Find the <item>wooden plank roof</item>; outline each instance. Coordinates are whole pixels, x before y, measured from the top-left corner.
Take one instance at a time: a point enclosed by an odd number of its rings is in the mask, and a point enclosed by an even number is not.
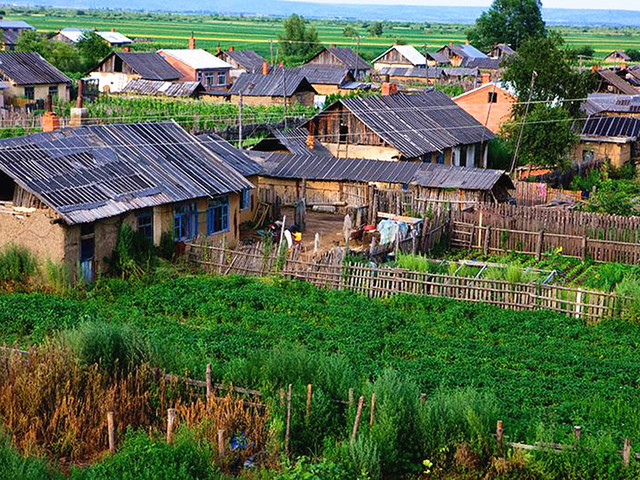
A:
[[[0,169],[24,189],[32,193],[54,210],[69,224],[85,223],[122,214],[131,210],[229,193],[253,187],[245,178],[174,122],[84,126],[73,129],[69,128],[0,141]]]
[[[626,81],[617,75],[617,73],[612,70],[606,69],[602,69],[597,71],[599,75],[603,80],[611,85],[620,91],[621,93],[631,95],[637,94],[640,92]]]
[[[173,67],[162,57],[158,54],[153,52],[114,52],[111,54],[118,57],[129,66],[144,79],[149,80],[179,80],[183,75]]]
[[[239,76],[234,82],[229,91],[229,95],[236,95],[241,93],[248,96],[283,96],[290,97],[300,90],[315,92],[309,81],[296,69],[279,69],[267,75],[244,73]]]
[[[220,53],[221,56],[225,58],[231,58],[240,66],[245,69],[250,73],[260,73],[262,70],[262,66],[265,59],[253,50],[227,50]]]
[[[179,82],[159,81],[140,79],[133,79],[127,83],[123,89],[118,93],[125,94],[174,97],[191,97],[205,90],[199,81],[187,82]]]

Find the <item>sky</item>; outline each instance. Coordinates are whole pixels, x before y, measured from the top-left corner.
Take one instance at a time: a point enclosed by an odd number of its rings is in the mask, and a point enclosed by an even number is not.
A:
[[[611,9],[640,11],[640,0],[608,0],[604,2],[601,0],[543,0],[543,7],[548,8],[592,9]],[[322,0],[322,3],[340,3],[359,4],[410,5],[417,6],[421,5],[434,6],[487,6],[491,4],[491,0]],[[298,1],[317,2],[319,0],[295,0]]]

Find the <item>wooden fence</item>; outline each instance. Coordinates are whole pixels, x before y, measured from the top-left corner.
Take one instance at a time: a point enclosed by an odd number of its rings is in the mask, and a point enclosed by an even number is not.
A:
[[[398,268],[368,266],[344,261],[340,248],[313,260],[298,251],[289,252],[261,251],[258,246],[249,251],[230,250],[219,246],[190,243],[186,245],[188,260],[209,272],[222,275],[233,274],[264,276],[279,274],[287,278],[303,280],[324,288],[356,291],[372,298],[387,297],[394,294],[409,294],[442,297],[471,302],[481,302],[515,310],[529,310],[546,309],[594,322],[615,315],[618,300],[614,294],[577,288],[533,283],[516,283],[507,281],[411,271]]]
[[[519,181],[515,181],[515,196],[517,205],[524,206],[530,206],[541,205],[556,201],[562,201],[572,203],[582,200],[582,192],[573,190],[555,189],[546,183],[542,183]]]
[[[598,262],[616,262],[636,265],[640,259],[640,217],[629,217],[526,207],[518,207],[510,205],[489,205],[485,204],[468,211],[453,211],[450,230],[450,242],[452,246],[483,250],[488,253],[513,251],[528,254],[535,255],[539,258],[544,251],[560,250],[562,255],[577,258],[590,258]]]

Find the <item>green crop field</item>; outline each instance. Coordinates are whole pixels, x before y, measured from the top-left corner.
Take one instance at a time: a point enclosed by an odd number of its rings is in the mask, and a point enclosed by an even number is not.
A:
[[[270,56],[270,42],[273,41],[275,55],[277,56],[277,35],[282,29],[282,19],[269,19],[229,18],[207,15],[144,14],[132,12],[100,12],[84,11],[80,16],[76,10],[8,9],[6,18],[14,20],[25,20],[41,31],[52,34],[64,27],[80,27],[107,30],[113,28],[130,37],[147,39],[151,42],[138,44],[136,48],[181,47],[186,48],[188,37],[193,33],[197,38],[201,47],[212,50],[219,44],[224,48],[232,45],[238,49],[252,49],[265,56]],[[320,42],[358,48],[364,57],[370,60],[381,53],[395,41],[405,42],[421,48],[435,49],[450,42],[459,43],[464,41],[467,26],[451,24],[389,24],[381,37],[368,37],[361,23],[342,21],[312,21],[319,33]],[[616,49],[640,48],[640,30],[629,28],[617,29],[595,28],[557,27],[563,34],[568,46],[590,45],[596,50],[596,56],[603,56]],[[352,26],[363,35],[359,48],[355,41],[342,35],[345,26]]]

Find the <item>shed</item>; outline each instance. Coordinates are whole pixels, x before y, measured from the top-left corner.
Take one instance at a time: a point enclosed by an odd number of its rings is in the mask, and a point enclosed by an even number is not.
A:
[[[129,81],[119,93],[126,95],[172,97],[174,98],[181,97],[185,98],[188,97],[194,98],[205,92],[204,87],[198,82],[180,82],[160,81],[137,79]]]
[[[311,107],[314,103],[314,97],[317,93],[309,81],[297,69],[278,69],[267,75],[257,74],[244,74],[240,75],[229,90],[229,94],[233,103],[238,103],[240,93],[243,97],[243,103],[247,105],[273,105],[287,103],[287,104],[298,103]]]
[[[7,20],[0,20],[0,29],[2,37],[2,50],[9,51],[15,50],[15,46],[21,33],[27,30],[35,31],[36,29],[25,21]]]
[[[623,78],[616,71],[608,69],[597,70],[600,82],[597,91],[603,93],[608,93],[632,95],[640,93],[640,91],[634,87]]]
[[[337,67],[347,69],[352,76],[357,81],[362,81],[371,72],[372,68],[361,56],[350,48],[346,47],[338,47],[334,45],[329,48],[325,48],[308,61],[306,65],[317,65]]]
[[[576,156],[584,161],[598,160],[610,162],[613,166],[618,168],[625,164],[634,160],[640,153],[639,147],[640,129],[640,119],[627,116],[607,115],[609,116],[589,116],[581,129],[578,151]]]
[[[427,65],[427,60],[423,54],[419,52],[416,48],[410,45],[393,45],[382,54],[375,59],[373,61],[374,68],[379,72],[382,68],[397,67],[412,67],[425,68]]]
[[[49,95],[68,101],[69,97],[69,88],[71,84],[71,80],[37,53],[33,52],[1,52],[0,57],[0,74],[9,87],[2,92],[8,102],[20,105],[38,100],[44,100]]]

